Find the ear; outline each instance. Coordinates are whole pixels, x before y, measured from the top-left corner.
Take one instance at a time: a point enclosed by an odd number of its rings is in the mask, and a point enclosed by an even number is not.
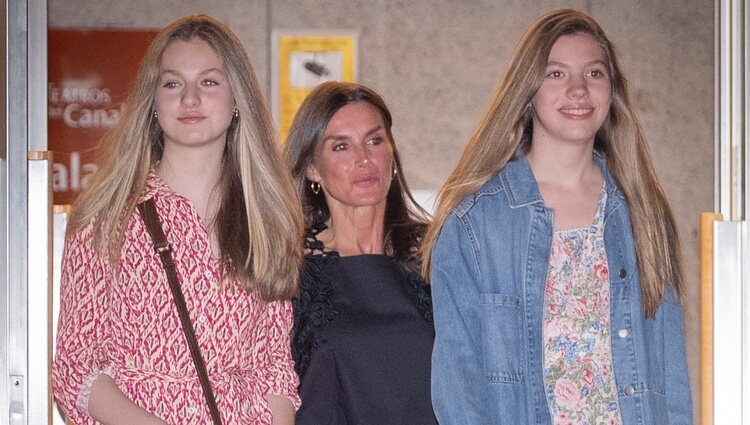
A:
[[[307,168],[306,172],[306,176],[308,180],[315,182],[320,182],[321,178],[320,174],[314,164],[315,163],[311,163]]]

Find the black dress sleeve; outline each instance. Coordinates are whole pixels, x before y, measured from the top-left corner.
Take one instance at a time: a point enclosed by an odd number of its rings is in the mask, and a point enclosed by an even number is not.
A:
[[[317,255],[306,257],[300,281],[300,296],[293,301],[294,317],[294,331],[292,339],[292,353],[295,363],[295,369],[300,377],[304,376],[312,354],[315,349],[325,341],[321,331],[332,322],[335,314],[331,301],[332,293],[332,287],[331,276],[323,271],[329,262],[335,261],[336,257],[331,255]]]
[[[302,400],[302,404],[296,415],[296,425],[319,425],[323,424],[332,425],[344,425],[348,424],[340,398],[341,391],[336,362],[335,355],[325,344],[315,351],[311,355],[299,388],[299,395]]]
[[[433,313],[431,293],[431,287],[425,283],[421,276],[416,272],[402,267],[402,272],[405,276],[407,290],[417,308],[425,319],[431,325],[433,325]]]

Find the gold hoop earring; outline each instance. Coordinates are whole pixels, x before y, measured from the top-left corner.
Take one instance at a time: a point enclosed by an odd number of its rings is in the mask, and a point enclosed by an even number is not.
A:
[[[320,183],[316,181],[312,181],[310,185],[310,187],[312,191],[315,195],[318,195],[320,193],[321,187]]]

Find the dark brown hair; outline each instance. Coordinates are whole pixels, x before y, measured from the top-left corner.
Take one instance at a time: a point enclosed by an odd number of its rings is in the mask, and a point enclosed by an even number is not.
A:
[[[426,213],[416,202],[410,192],[406,183],[399,154],[392,133],[392,116],[381,96],[369,87],[361,84],[346,82],[325,82],[316,87],[304,100],[293,121],[285,147],[285,156],[301,199],[305,224],[308,229],[319,225],[329,219],[330,212],[324,196],[313,193],[306,175],[307,169],[314,162],[315,147],[322,139],[326,128],[330,120],[337,111],[346,105],[357,102],[366,102],[375,107],[381,114],[387,136],[393,152],[393,160],[396,173],[387,194],[384,227],[384,244],[386,251],[404,265],[419,267],[418,260],[418,246],[426,225]]]

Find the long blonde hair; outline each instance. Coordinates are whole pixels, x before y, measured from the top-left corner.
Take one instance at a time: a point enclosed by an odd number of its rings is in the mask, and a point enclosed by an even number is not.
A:
[[[69,232],[74,232],[93,221],[95,246],[115,265],[119,259],[125,229],[134,212],[137,199],[144,189],[149,170],[161,157],[163,146],[163,134],[153,113],[155,95],[161,74],[162,54],[172,42],[198,39],[207,42],[222,60],[238,113],[228,130],[220,184],[221,203],[215,219],[223,263],[232,265],[224,272],[239,280],[247,291],[256,290],[265,300],[288,299],[296,293],[301,260],[302,216],[291,177],[282,159],[275,129],[248,57],[240,41],[229,28],[214,18],[204,15],[193,15],[176,20],[158,33],[148,49],[126,103],[120,123],[100,142],[97,172],[76,201],[69,223]]]
[[[664,296],[666,285],[671,283],[679,298],[684,297],[685,290],[678,234],[674,217],[655,172],[649,148],[628,94],[627,81],[619,65],[614,47],[598,23],[585,13],[572,9],[562,9],[540,16],[525,32],[516,46],[507,69],[457,165],[439,192],[435,217],[426,234],[423,245],[423,273],[427,278],[430,270],[432,250],[445,220],[456,206],[496,175],[511,160],[527,151],[532,130],[532,111],[527,107],[540,86],[551,49],[560,36],[581,33],[589,34],[601,47],[605,53],[612,84],[611,105],[607,119],[596,134],[595,149],[602,154],[612,175],[625,196],[630,213],[645,313],[646,317],[653,317]]]

